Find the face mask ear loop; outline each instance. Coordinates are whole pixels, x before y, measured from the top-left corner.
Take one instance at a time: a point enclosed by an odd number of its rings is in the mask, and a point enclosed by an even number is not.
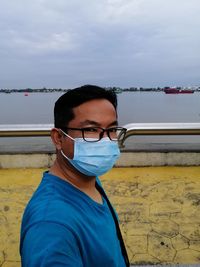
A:
[[[66,160],[71,160],[64,154],[63,150],[60,151],[64,158],[68,159]]]
[[[70,136],[61,129],[59,130],[66,136],[72,140],[75,141],[75,139]]]
[[[67,137],[74,141],[76,140],[67,134],[61,129],[59,130]],[[62,149],[61,150],[61,154],[68,160],[70,160],[64,153]]]

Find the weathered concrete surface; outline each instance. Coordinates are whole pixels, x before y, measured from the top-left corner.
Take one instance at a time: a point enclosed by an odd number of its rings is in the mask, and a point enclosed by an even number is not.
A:
[[[116,167],[112,172],[112,178],[107,175],[103,177],[103,181],[112,202],[118,211],[130,259],[132,264],[156,264],[160,263],[165,264],[187,264],[191,263],[200,265],[200,167],[151,167],[147,168],[132,168],[131,175],[126,174],[126,169],[120,169],[120,173]]]
[[[111,200],[118,212],[131,263],[136,265],[149,264],[195,264],[200,265],[200,167],[148,167],[144,168],[115,168],[109,173],[102,177],[102,181],[107,192]],[[20,226],[21,217],[26,203],[41,180],[41,176],[44,169],[0,169],[0,267],[20,267],[20,259],[18,251]]]
[[[120,157],[116,163],[116,167],[134,167],[143,166],[141,167],[148,166],[200,166],[200,153],[198,152],[155,152],[128,152],[123,151]],[[14,154],[0,154],[0,169],[7,168],[46,168],[52,165],[55,158],[55,153],[29,153],[28,154],[24,153]]]
[[[10,154],[0,155],[0,169],[9,168],[46,168],[52,165],[53,159],[55,159],[55,155],[54,154],[50,154],[43,153],[39,154]]]
[[[123,152],[120,157],[116,164],[116,166],[123,167],[147,166],[196,166],[200,166],[200,153],[198,152],[183,152],[185,151],[179,152],[149,152],[136,152],[130,151],[132,152]]]

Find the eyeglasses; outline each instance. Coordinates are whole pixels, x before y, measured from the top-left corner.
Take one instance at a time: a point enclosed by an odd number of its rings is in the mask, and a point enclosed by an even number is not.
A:
[[[69,130],[79,131],[82,133],[82,137],[85,141],[90,142],[96,142],[100,141],[103,137],[104,136],[104,132],[106,132],[110,140],[115,141],[121,141],[124,139],[126,132],[127,129],[122,127],[113,127],[105,129],[100,127],[91,127],[79,128],[75,128],[61,127],[60,129],[64,132],[66,133]]]

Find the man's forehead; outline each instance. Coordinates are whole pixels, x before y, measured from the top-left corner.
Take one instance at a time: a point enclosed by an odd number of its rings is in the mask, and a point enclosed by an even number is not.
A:
[[[103,124],[114,124],[115,121],[116,123],[117,118],[117,114],[115,109],[111,102],[105,99],[98,99],[96,100],[92,100],[84,103],[78,106],[73,109],[74,117],[75,118],[71,121],[75,121],[78,123],[82,125],[86,125],[86,124],[99,126]]]
[[[112,103],[108,100],[106,99],[102,99],[102,98],[100,99],[94,99],[84,102],[81,104],[73,108],[74,110],[79,109],[77,110],[82,109],[88,109],[97,108],[95,107],[100,106],[102,108],[110,108],[115,109],[115,108]]]

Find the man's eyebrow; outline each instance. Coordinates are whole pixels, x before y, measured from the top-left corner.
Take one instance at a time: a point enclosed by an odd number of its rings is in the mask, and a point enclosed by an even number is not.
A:
[[[113,121],[112,123],[108,125],[108,128],[114,126],[118,126],[118,121]]]
[[[80,126],[84,126],[89,125],[100,127],[100,124],[98,122],[90,120],[86,120],[81,122],[80,121]]]
[[[80,127],[84,127],[88,125],[99,127],[101,127],[101,124],[95,121],[90,120],[86,120],[82,122],[80,122]],[[118,126],[118,121],[114,120],[116,121],[113,121],[113,122],[109,124],[107,128],[114,126]]]

